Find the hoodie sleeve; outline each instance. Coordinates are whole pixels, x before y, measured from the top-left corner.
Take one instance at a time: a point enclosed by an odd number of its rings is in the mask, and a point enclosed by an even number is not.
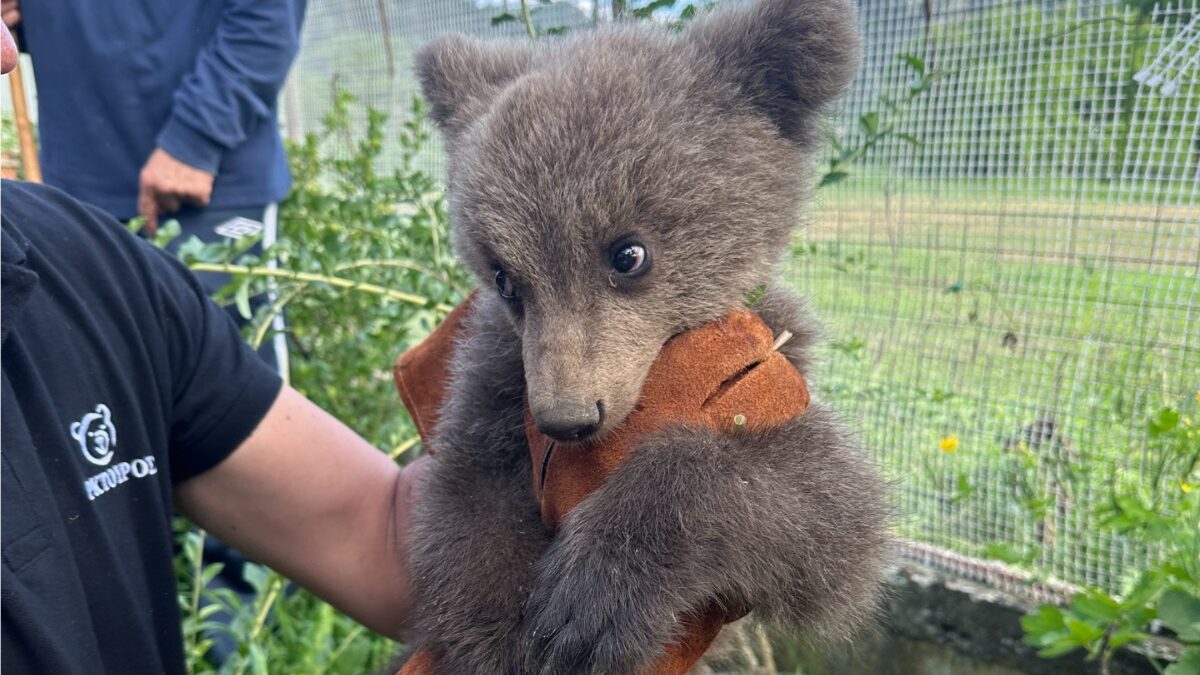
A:
[[[224,153],[243,143],[256,126],[270,120],[275,101],[298,49],[305,0],[224,0],[225,10],[212,38],[199,54],[193,69],[185,76],[175,94],[171,117],[157,136],[157,144],[170,155],[191,166],[215,174]]]

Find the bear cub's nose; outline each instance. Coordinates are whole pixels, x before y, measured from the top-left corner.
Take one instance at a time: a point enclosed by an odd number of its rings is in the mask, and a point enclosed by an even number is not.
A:
[[[603,405],[600,400],[594,404],[572,405],[562,403],[536,417],[536,423],[540,432],[553,439],[563,442],[574,442],[584,440],[597,432],[603,420]]]

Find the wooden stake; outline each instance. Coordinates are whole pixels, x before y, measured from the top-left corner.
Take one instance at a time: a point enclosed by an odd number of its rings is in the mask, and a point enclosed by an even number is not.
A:
[[[18,133],[20,152],[25,181],[41,183],[42,177],[38,156],[38,152],[29,115],[24,86],[18,58],[18,63],[8,75],[12,100],[15,125]]]

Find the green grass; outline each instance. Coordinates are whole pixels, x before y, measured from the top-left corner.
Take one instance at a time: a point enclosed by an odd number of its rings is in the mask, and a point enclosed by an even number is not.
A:
[[[811,299],[830,334],[817,390],[852,417],[894,488],[902,534],[964,553],[1023,563],[1039,574],[1109,588],[1118,586],[1125,568],[1143,562],[1147,553],[1098,525],[1097,510],[1106,506],[1115,485],[1138,485],[1151,491],[1158,450],[1146,435],[1146,418],[1164,406],[1181,407],[1194,422],[1200,385],[1200,290],[1196,209],[1114,208],[1098,204],[1059,211],[1055,201],[1023,197],[1019,203],[898,193],[889,205],[872,190],[865,195],[847,190],[824,197],[813,227],[797,240],[788,273],[796,286]],[[1028,428],[1039,420],[1054,420],[1056,438],[1029,444]],[[940,448],[941,439],[958,438],[953,453]]]
[[[1063,177],[1046,168],[1039,170],[1042,175],[993,177],[906,177],[898,175],[888,176],[885,167],[861,166],[854,170],[847,189],[826,190],[821,196],[825,203],[855,203],[862,197],[882,199],[887,195],[908,191],[923,195],[994,204],[1002,201],[1023,203],[1058,200],[1093,205],[1109,203],[1148,205],[1195,203],[1198,180],[1194,168],[1181,161],[1173,175],[1157,176],[1143,180],[1123,179],[1119,180],[1079,179]]]

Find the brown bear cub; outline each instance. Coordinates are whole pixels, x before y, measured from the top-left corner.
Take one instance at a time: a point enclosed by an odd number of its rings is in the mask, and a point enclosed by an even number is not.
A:
[[[845,635],[874,611],[889,540],[881,482],[834,415],[818,403],[782,426],[730,434],[680,426],[644,437],[605,484],[570,512],[555,533],[545,526],[532,492],[530,453],[525,430],[526,406],[539,431],[564,445],[604,437],[630,416],[658,351],[671,336],[720,318],[766,284],[753,309],[776,334],[794,334],[781,350],[805,374],[815,323],[775,273],[810,192],[822,111],[847,85],[859,62],[854,7],[850,0],[764,0],[714,11],[680,33],[653,26],[612,26],[536,47],[446,37],[422,49],[416,63],[431,116],[444,132],[449,159],[448,187],[457,251],[483,284],[453,358],[448,398],[439,416],[433,445],[438,448],[416,512],[411,560],[417,605],[416,644],[435,655],[441,673],[635,673],[647,667],[680,632],[680,618],[714,602],[812,637]]]

